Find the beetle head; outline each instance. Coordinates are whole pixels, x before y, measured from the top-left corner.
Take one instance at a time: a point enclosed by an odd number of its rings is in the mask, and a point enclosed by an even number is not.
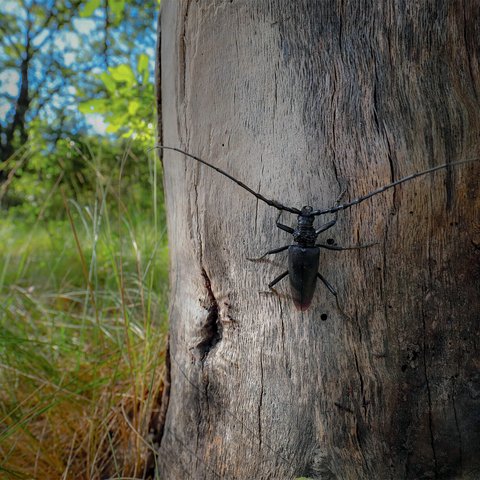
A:
[[[314,209],[310,206],[303,206],[300,214],[298,217],[299,224],[304,225],[313,225],[314,220],[314,216],[310,215],[313,210]]]

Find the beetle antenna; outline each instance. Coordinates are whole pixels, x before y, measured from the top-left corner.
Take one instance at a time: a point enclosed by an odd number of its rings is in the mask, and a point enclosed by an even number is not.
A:
[[[470,159],[441,165],[407,176],[371,192],[366,195],[357,198],[347,203],[338,205],[329,209],[313,211],[311,215],[316,216],[329,213],[334,213],[341,210],[344,210],[360,203],[374,196],[398,185],[421,176],[446,168],[460,165],[480,160],[480,157]]]
[[[178,152],[199,162],[204,165],[209,167],[228,178],[266,204],[273,207],[277,209],[287,211],[295,214],[299,214],[302,212],[295,208],[285,206],[277,201],[268,199],[262,195],[256,192],[252,189],[243,183],[219,168],[205,161],[198,157],[188,153],[180,149],[173,147],[164,146],[159,144],[152,148],[157,149],[170,150]]]

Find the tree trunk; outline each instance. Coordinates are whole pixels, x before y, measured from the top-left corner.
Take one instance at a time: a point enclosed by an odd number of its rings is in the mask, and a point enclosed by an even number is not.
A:
[[[15,111],[12,121],[6,126],[4,134],[0,139],[0,167],[5,167],[6,163],[15,152],[15,144],[17,140],[20,145],[24,145],[28,139],[28,134],[25,123],[26,121],[26,115],[30,106],[29,87],[29,71],[31,58],[27,50],[25,54],[26,58],[22,60],[20,68],[20,85],[18,97],[15,104]],[[0,168],[0,186],[8,180],[8,172],[7,168]],[[15,138],[17,131],[19,134],[19,139]],[[30,47],[27,42],[27,49]]]
[[[299,477],[326,479],[480,479],[480,379],[479,368],[480,271],[479,164],[468,164],[411,181],[341,213],[337,224],[322,240],[333,237],[338,245],[377,244],[363,250],[321,253],[320,271],[337,290],[342,314],[329,290],[318,283],[311,308],[301,313],[292,303],[287,278],[276,286],[277,293],[268,293],[268,283],[287,268],[287,253],[280,253],[261,263],[246,260],[293,241],[291,236],[275,227],[276,212],[221,175],[177,153],[164,152],[165,183],[171,257],[170,396],[158,460],[161,479],[288,479]],[[409,174],[434,166],[480,155],[479,8],[474,0],[461,2],[404,0],[396,2],[251,0],[201,2],[164,0],[162,4],[162,83],[164,144],[184,149],[220,167],[265,196],[297,208],[333,206],[342,186],[347,188],[345,199],[352,199]],[[281,222],[293,226],[297,217],[284,213]],[[316,219],[322,224],[333,216]]]

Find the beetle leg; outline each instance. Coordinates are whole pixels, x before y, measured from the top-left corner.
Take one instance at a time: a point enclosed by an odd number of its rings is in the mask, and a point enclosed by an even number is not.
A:
[[[352,250],[366,248],[373,246],[378,244],[378,242],[374,242],[369,244],[354,246],[345,247],[339,246],[320,244],[316,244],[315,247],[325,248],[326,249],[339,251],[346,250]]]
[[[337,298],[337,293],[336,291],[330,283],[329,283],[318,271],[317,276],[323,283],[332,294]]]
[[[329,222],[319,227],[315,232],[316,235],[318,235],[323,232],[329,229],[335,225],[337,221],[337,217]]]
[[[289,272],[287,270],[277,277],[271,282],[269,283],[268,287],[271,288],[286,276],[287,276]]]
[[[339,311],[348,319],[350,319],[350,317],[344,312],[339,303],[338,295],[336,291],[330,283],[318,272],[317,271],[317,276],[328,289],[335,297],[336,304]]]
[[[283,230],[293,235],[294,229],[290,227],[280,223],[279,222],[280,217],[282,213],[282,211],[280,211],[276,221],[276,225],[278,228]]]
[[[282,247],[281,247],[268,251],[261,256],[256,258],[247,258],[247,260],[252,261],[258,261],[262,259],[266,256],[272,254],[278,253],[283,251],[289,248],[290,246],[291,245],[287,245]]]
[[[345,194],[347,190],[347,189],[348,188],[344,187],[339,195],[336,200],[335,205],[338,205]]]
[[[316,235],[318,235],[323,232],[329,229],[335,225],[337,221],[338,217],[338,212],[335,212],[335,218],[331,221],[319,227],[316,231]],[[334,205],[338,205],[341,200],[345,194],[347,190],[345,187],[341,192],[337,198]]]

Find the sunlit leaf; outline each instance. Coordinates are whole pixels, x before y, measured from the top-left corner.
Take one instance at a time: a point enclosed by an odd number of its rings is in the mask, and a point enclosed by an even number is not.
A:
[[[109,133],[114,133],[118,131],[121,127],[121,125],[119,124],[111,124],[113,123],[109,124],[107,128],[106,127],[106,132]]]
[[[84,102],[80,103],[78,107],[80,112],[86,114],[100,113],[104,113],[107,109],[106,99],[94,99]]]
[[[109,93],[115,93],[116,89],[116,83],[113,79],[107,72],[103,72],[100,76],[100,78],[107,89]]]
[[[80,14],[81,17],[88,17],[92,16],[95,11],[101,4],[101,0],[88,0],[81,11]]]
[[[123,134],[122,135],[123,138],[129,138],[133,136],[135,137],[135,133],[132,128],[131,130],[130,128],[130,130],[126,132]]]
[[[117,22],[118,22],[122,19],[125,7],[125,0],[110,0],[109,4],[111,11],[115,17]]]
[[[139,55],[137,63],[137,70],[139,74],[142,74],[142,81],[143,85],[148,83],[150,71],[149,70],[149,56],[143,53]]]
[[[134,115],[135,115],[138,110],[140,106],[140,104],[138,101],[134,100],[135,101],[131,101],[128,106],[128,110],[129,114]]]
[[[145,54],[143,53],[139,55],[137,63],[137,69],[138,73],[142,73],[146,70],[148,70],[149,61],[149,57]]]
[[[133,85],[135,82],[135,77],[134,73],[131,68],[128,64],[122,64],[115,67],[110,67],[109,70],[114,80],[120,82],[125,82],[129,85]]]

